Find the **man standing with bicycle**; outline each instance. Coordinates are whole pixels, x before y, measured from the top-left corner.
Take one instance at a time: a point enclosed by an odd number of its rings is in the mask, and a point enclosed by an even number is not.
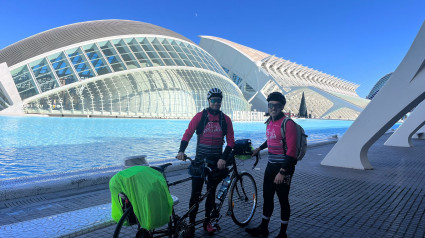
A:
[[[260,151],[268,147],[268,163],[264,174],[263,191],[263,215],[261,225],[255,228],[247,228],[246,231],[253,236],[263,236],[265,237],[269,235],[268,226],[270,219],[274,209],[274,194],[277,194],[281,208],[281,226],[280,231],[277,237],[287,237],[286,232],[290,215],[289,193],[291,181],[297,161],[296,150],[296,129],[293,120],[287,120],[285,133],[286,139],[283,140],[281,129],[282,122],[285,118],[283,111],[286,101],[284,95],[279,92],[273,92],[267,97],[268,105],[268,110],[270,117],[267,122],[266,136],[267,140],[258,148],[253,151],[253,156],[257,155]]]
[[[213,171],[208,177],[207,191],[211,189],[211,191],[207,198],[205,205],[205,214],[206,218],[203,226],[204,230],[211,234],[217,230],[210,224],[210,215],[215,206],[215,195],[217,186],[227,175],[226,163],[234,145],[234,133],[231,118],[220,111],[223,95],[221,89],[214,88],[208,91],[207,99],[209,103],[209,107],[196,114],[190,122],[189,125],[182,138],[179,151],[176,157],[180,160],[185,160],[185,156],[184,152],[187,147],[189,142],[195,131],[198,137],[197,141],[196,156],[189,168],[189,173],[192,178],[192,190],[189,204],[189,208],[196,204],[196,207],[189,216],[189,222],[194,225],[198,208],[197,203],[201,195],[204,182],[204,176],[203,163],[205,158],[208,165]],[[226,136],[227,145],[223,153],[222,150],[224,142],[224,136]],[[192,225],[189,236],[193,236],[196,228]]]

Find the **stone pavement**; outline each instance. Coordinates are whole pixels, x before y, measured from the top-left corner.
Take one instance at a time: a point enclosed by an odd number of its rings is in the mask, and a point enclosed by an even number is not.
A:
[[[333,145],[326,145],[309,148],[306,157],[297,165],[291,187],[290,198],[292,214],[287,232],[289,237],[425,237],[425,140],[413,140],[414,148],[387,147],[382,144],[390,135],[386,134],[373,145],[368,154],[370,162],[375,169],[365,171],[331,167],[321,166],[320,162]],[[73,191],[50,194],[12,201],[0,202],[0,237],[7,232],[6,227],[21,222],[31,222],[38,218],[48,217],[55,220],[55,214],[71,214],[74,210],[96,208],[110,202],[110,195],[108,189],[100,185],[77,192]],[[259,205],[255,215],[248,228],[260,224],[262,208],[262,176],[266,163],[266,159],[264,155],[258,166],[259,170],[250,170],[253,161],[246,161],[242,167],[254,175],[257,183],[259,198]],[[73,232],[65,237],[111,237],[116,227],[108,221],[89,228],[81,228],[79,232]],[[234,224],[230,217],[225,216],[220,223],[222,229],[214,237],[246,237],[245,228],[241,228]],[[181,214],[187,209],[190,192],[190,182],[171,187],[171,193],[180,198],[180,203],[176,206],[177,214]],[[270,237],[274,237],[279,231],[279,204],[275,197],[275,209],[270,225]],[[185,177],[184,171],[170,172],[170,181]],[[196,233],[197,237],[207,236],[200,227]],[[70,226],[74,221],[70,220],[63,226]],[[62,236],[58,230],[57,236]],[[89,211],[87,216],[94,213]],[[49,226],[43,229],[50,230]]]

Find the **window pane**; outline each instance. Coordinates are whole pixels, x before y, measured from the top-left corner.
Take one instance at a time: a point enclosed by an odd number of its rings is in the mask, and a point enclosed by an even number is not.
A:
[[[107,41],[99,43],[99,45],[101,49],[108,61],[111,66],[114,70],[115,72],[125,70],[126,68],[124,64],[123,64],[116,51],[112,45],[109,41]]]
[[[58,76],[61,86],[69,84],[75,82],[79,81],[78,80],[73,71],[70,65],[63,52],[56,54],[48,57],[54,70],[55,70],[57,76]]]
[[[107,65],[104,58],[103,57],[95,44],[92,44],[87,46],[83,46],[83,50],[84,50],[88,58],[92,64],[98,75],[102,75],[107,74],[112,72],[110,68]]]
[[[83,80],[89,78],[96,76],[95,75],[89,65],[85,56],[82,52],[80,48],[75,48],[73,49],[67,50],[66,53],[70,59],[72,64],[73,65],[75,70],[79,76],[81,80]]]
[[[10,72],[14,81],[18,91],[22,99],[25,99],[35,95],[38,94],[37,91],[35,83],[29,71],[27,66],[25,65]]]
[[[130,48],[136,57],[142,67],[151,67],[152,65],[151,61],[150,60],[145,53],[137,41],[133,38],[128,44]]]
[[[51,90],[51,89],[59,87],[59,86],[54,75],[51,70],[47,62],[46,58],[44,58],[31,63],[30,62],[30,67],[37,81],[40,88],[41,92],[45,92]]]

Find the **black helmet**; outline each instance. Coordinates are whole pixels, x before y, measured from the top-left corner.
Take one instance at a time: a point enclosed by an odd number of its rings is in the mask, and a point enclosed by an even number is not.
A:
[[[207,97],[208,101],[211,97],[218,97],[223,98],[223,95],[221,90],[217,88],[213,88],[209,90],[208,93]]]
[[[286,103],[286,101],[285,97],[282,93],[278,92],[273,92],[268,95],[267,99],[268,103],[270,101],[276,101],[280,102],[284,107]]]

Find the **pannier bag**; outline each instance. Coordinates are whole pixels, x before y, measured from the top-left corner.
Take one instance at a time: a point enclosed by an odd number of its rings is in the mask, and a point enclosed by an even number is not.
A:
[[[111,191],[112,213],[112,217],[117,223],[123,215],[122,203],[120,201],[119,193],[124,193],[128,198],[133,207],[133,211],[143,229],[150,230],[160,227],[168,223],[172,212],[173,201],[169,192],[167,184],[162,174],[154,169],[147,166],[134,166],[119,172],[112,177],[109,183],[110,193]],[[126,222],[124,225],[131,225]]]
[[[253,152],[253,148],[250,139],[240,139],[235,141],[235,145],[233,149],[233,152],[235,156],[235,158],[243,160],[250,159]]]
[[[202,163],[200,162],[192,161],[188,168],[189,174],[192,177],[201,177],[203,178],[205,174],[204,173],[204,167]]]

